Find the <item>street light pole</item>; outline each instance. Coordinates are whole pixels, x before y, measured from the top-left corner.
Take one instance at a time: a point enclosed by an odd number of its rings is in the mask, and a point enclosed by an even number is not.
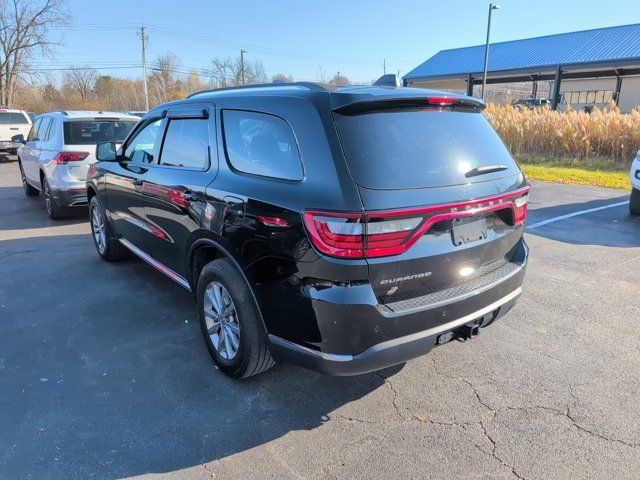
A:
[[[490,31],[491,27],[492,11],[500,8],[500,6],[496,4],[490,3],[489,8],[487,30],[485,50],[484,63],[483,77],[481,93],[481,98],[484,100],[485,89],[487,76],[488,64],[489,59],[490,39]]]
[[[241,50],[241,58],[240,56],[241,62],[241,79],[242,85],[245,85],[244,58],[244,54],[247,53],[245,50]]]
[[[143,81],[146,111],[150,110],[149,109],[149,101],[147,81],[147,76],[146,53],[146,44],[148,40],[148,37],[145,33],[145,27],[141,26],[139,34],[142,42],[142,59],[143,77]]]

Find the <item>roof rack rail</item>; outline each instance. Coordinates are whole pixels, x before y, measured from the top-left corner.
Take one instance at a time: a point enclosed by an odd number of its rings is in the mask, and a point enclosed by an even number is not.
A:
[[[44,114],[51,113],[59,113],[66,116],[67,115],[68,115],[67,111],[63,110],[50,110],[43,112]]]
[[[197,95],[208,93],[236,90],[250,89],[255,88],[276,87],[299,86],[305,87],[313,91],[327,91],[326,88],[319,84],[311,82],[273,82],[275,83],[256,84],[224,87],[204,90],[202,91],[196,92],[186,97],[187,98],[191,98]]]

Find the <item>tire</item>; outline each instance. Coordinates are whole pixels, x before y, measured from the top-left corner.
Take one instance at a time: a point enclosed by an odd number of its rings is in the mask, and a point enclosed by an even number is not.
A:
[[[46,209],[49,217],[54,220],[58,220],[62,219],[66,217],[67,212],[65,208],[58,205],[53,197],[46,177],[42,177],[42,190],[43,198],[45,202]]]
[[[29,184],[26,178],[21,161],[18,158],[18,163],[24,192],[26,196],[35,196],[39,195],[39,191],[35,188]]]
[[[114,230],[106,215],[106,213],[96,195],[91,200],[89,207],[89,218],[94,244],[99,255],[104,260],[110,262],[117,261],[123,258],[127,255],[127,250],[118,240]]]
[[[629,210],[631,215],[640,216],[640,190],[633,188],[630,197]]]
[[[257,306],[247,283],[238,270],[227,259],[218,259],[207,264],[200,273],[197,286],[196,299],[202,333],[210,355],[223,373],[233,378],[247,378],[265,371],[275,365],[268,346],[267,337]],[[223,315],[219,315],[220,307],[215,306],[221,302],[223,306]]]

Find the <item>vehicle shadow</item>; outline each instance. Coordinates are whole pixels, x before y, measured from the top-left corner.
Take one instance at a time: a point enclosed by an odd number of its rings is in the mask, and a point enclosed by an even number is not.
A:
[[[0,189],[0,231],[7,230],[28,229],[50,227],[59,227],[78,224],[88,222],[88,207],[75,207],[68,210],[67,217],[62,220],[56,221],[49,218],[47,214],[45,204],[41,196],[27,197],[24,193],[22,186],[2,186]]]
[[[540,208],[536,208],[534,203],[529,211],[525,230],[527,234],[551,239],[577,245],[594,245],[627,248],[640,247],[640,217],[630,216],[627,204],[602,209],[576,216],[559,220],[545,225],[537,225],[541,222],[585,210],[589,210],[629,201],[629,194],[619,196],[574,203],[568,203]]]
[[[403,367],[394,367],[381,372],[355,377],[331,377],[283,364],[259,376],[243,381],[230,380],[214,368],[201,337],[192,296],[136,258],[108,264],[97,257],[89,234],[0,241],[0,317],[0,383],[0,444],[7,446],[0,455],[7,478],[86,478],[91,476],[112,479],[152,473],[173,472],[240,453],[299,430],[312,430],[330,421],[337,409],[354,409],[364,420],[383,413],[374,411],[363,412],[350,403],[371,394],[390,395],[384,383]]]

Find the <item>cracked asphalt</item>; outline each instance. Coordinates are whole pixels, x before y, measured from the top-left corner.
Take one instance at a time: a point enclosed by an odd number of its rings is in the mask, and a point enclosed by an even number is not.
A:
[[[116,265],[102,262],[94,251],[84,210],[62,223],[48,220],[41,200],[22,195],[16,161],[0,161],[0,479],[151,478],[222,479],[345,478],[637,479],[640,468],[640,297],[640,219],[632,219],[623,205],[579,216],[528,231],[527,240],[532,252],[523,297],[510,314],[471,341],[449,343],[407,364],[360,377],[334,378],[285,365],[245,382],[230,381],[214,369],[199,334],[191,296],[138,260],[130,259]],[[568,213],[623,201],[629,192],[596,188],[534,183],[528,224]]]

